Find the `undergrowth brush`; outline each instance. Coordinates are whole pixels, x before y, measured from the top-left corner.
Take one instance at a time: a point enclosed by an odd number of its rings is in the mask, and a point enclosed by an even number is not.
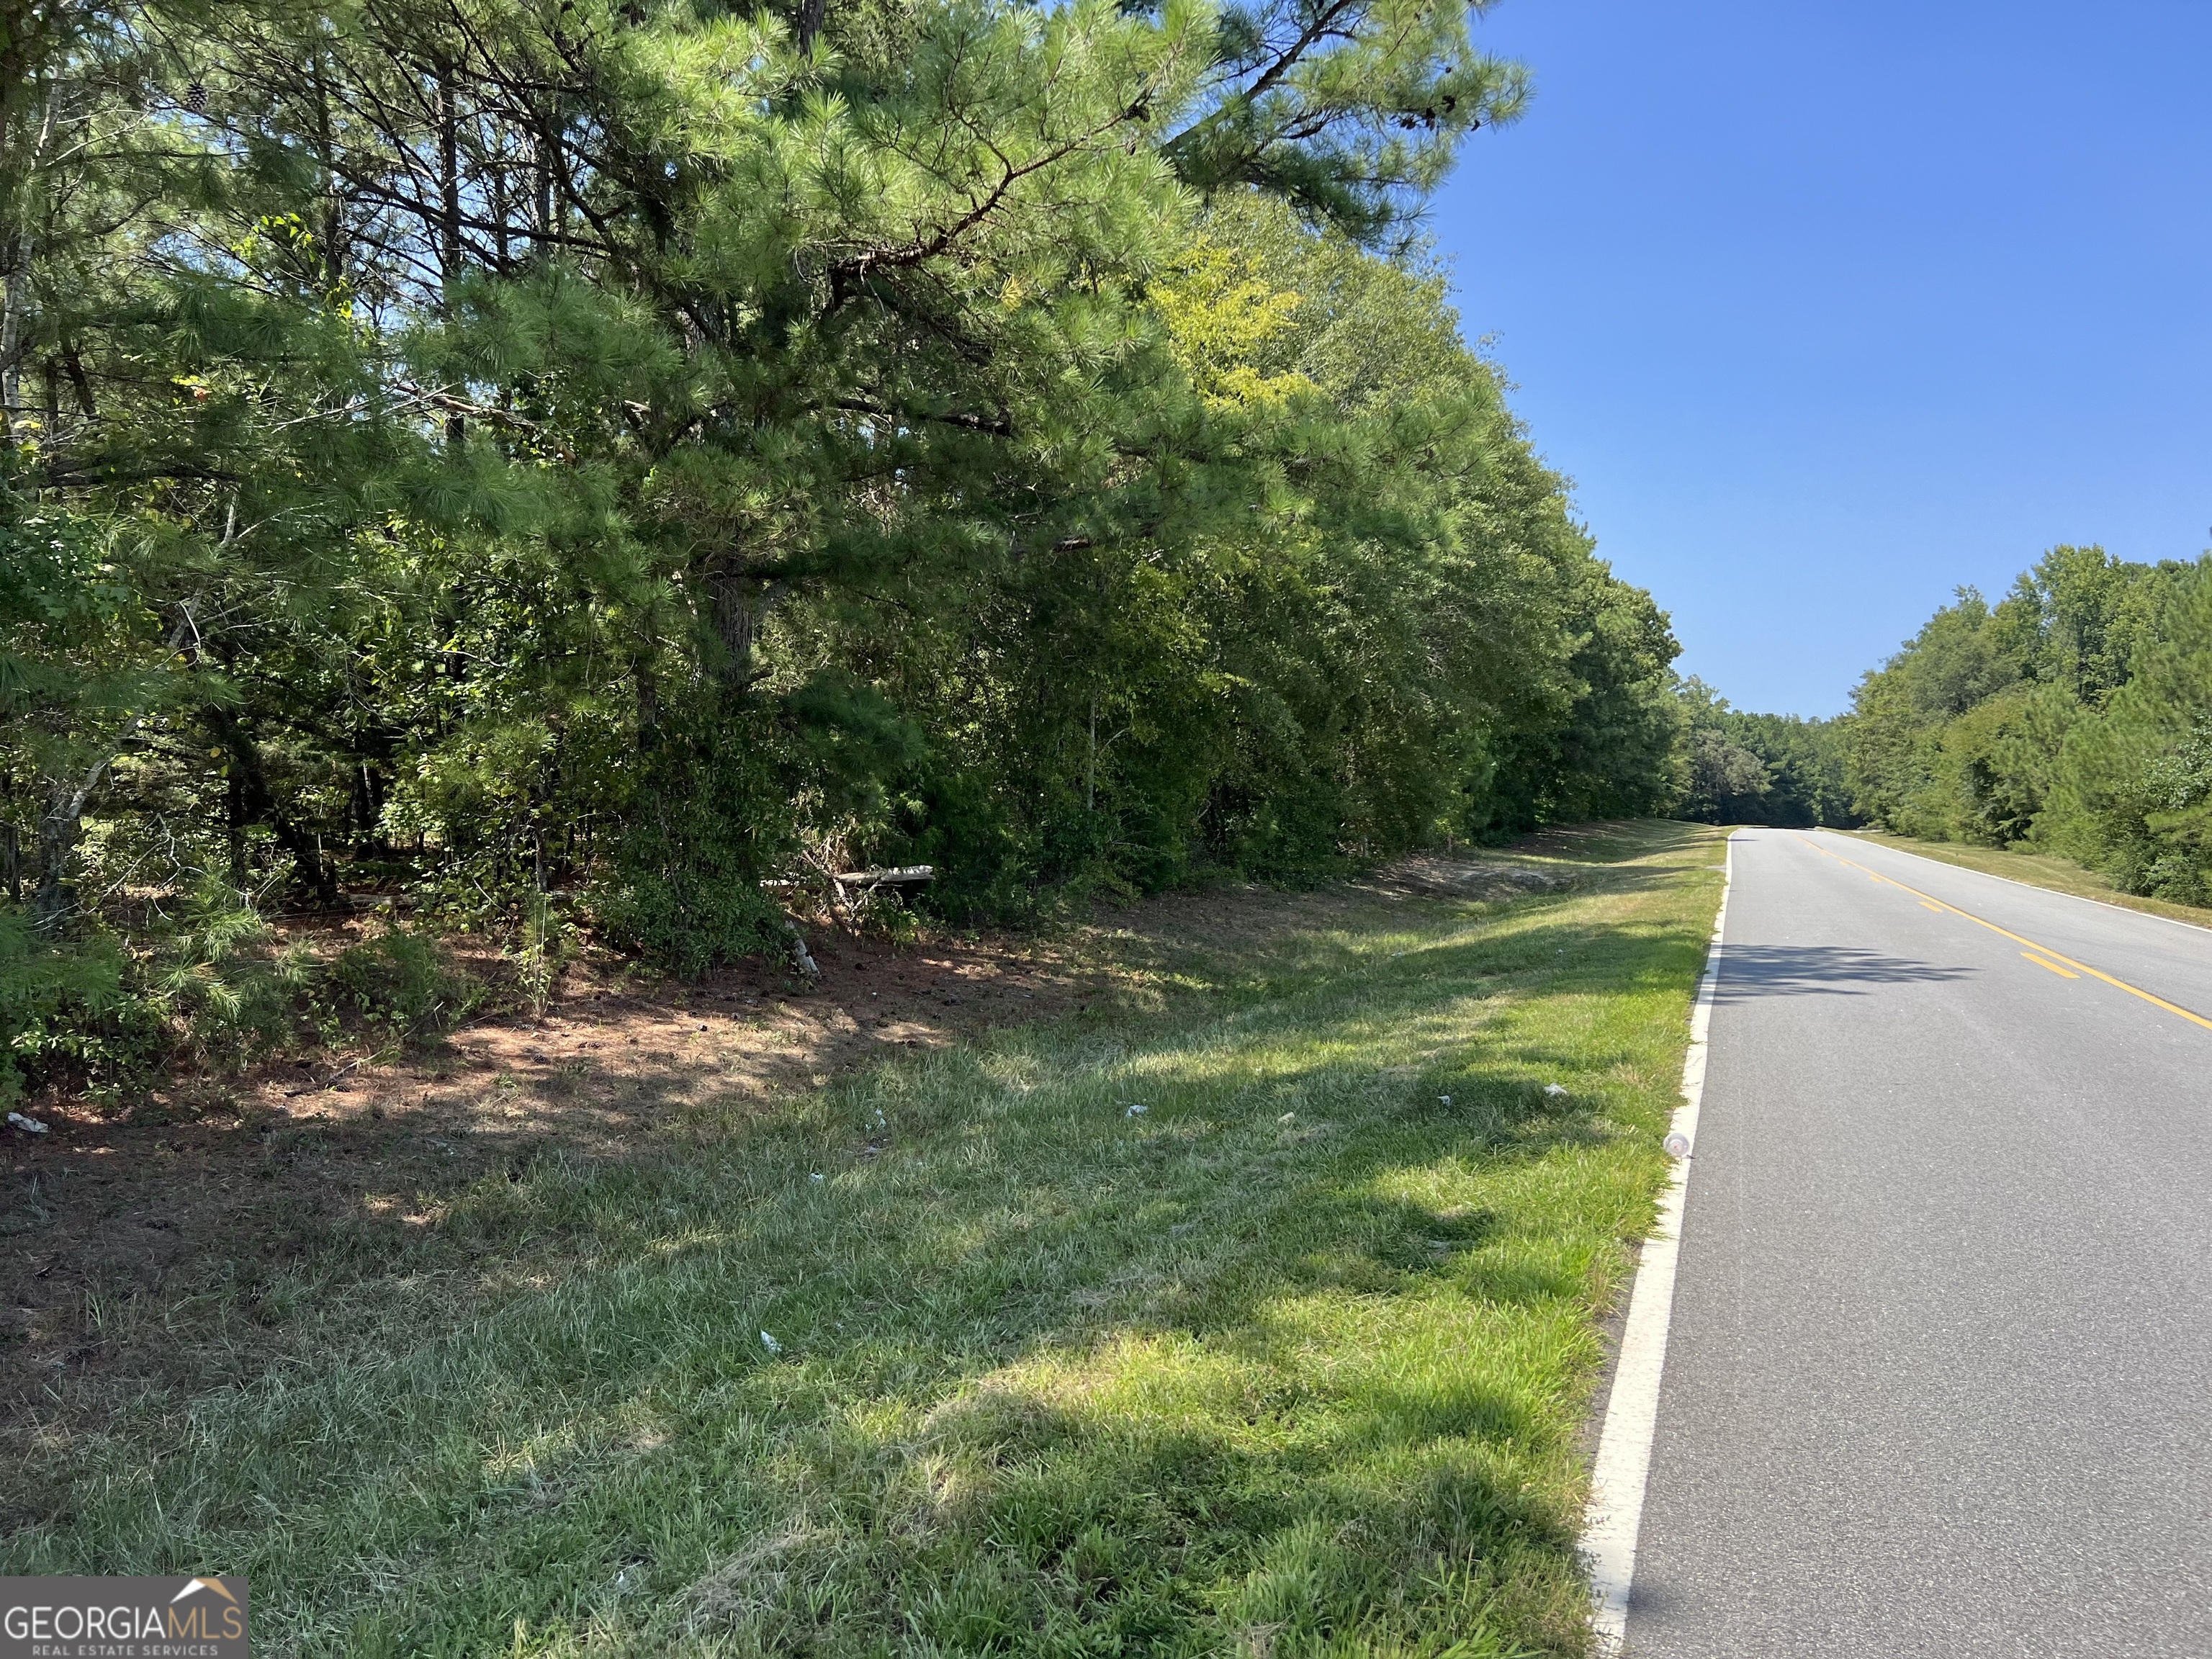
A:
[[[478,1182],[428,1212],[420,1248],[347,1279],[301,1261],[315,1296],[198,1305],[176,1340],[238,1346],[234,1380],[190,1395],[155,1389],[97,1434],[32,1430],[6,1482],[8,1572],[245,1571],[262,1652],[365,1655],[1163,1654],[1582,1655],[1589,1644],[1587,1588],[1575,1540],[1586,1483],[1579,1443],[1602,1355],[1598,1325],[1652,1216],[1693,988],[1719,890],[1717,830],[1655,824],[1577,852],[1571,889],[1497,902],[1383,896],[1249,895],[1278,925],[1226,936],[1106,935],[1133,968],[1121,1007],[1015,1029],[731,1117],[705,1144],[619,1158],[544,1158]]]

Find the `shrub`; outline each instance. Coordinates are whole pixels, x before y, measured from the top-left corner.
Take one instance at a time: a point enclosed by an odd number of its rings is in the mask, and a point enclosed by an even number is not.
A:
[[[640,769],[639,796],[609,869],[589,893],[590,909],[602,939],[680,975],[693,976],[760,950],[784,948],[781,913],[759,886],[760,878],[780,859],[790,837],[791,813],[776,811],[778,785],[766,747],[766,723],[706,718],[679,730],[665,729]]]
[[[274,931],[248,896],[221,879],[204,876],[185,896],[172,931],[161,938],[143,970],[145,1000],[150,1010],[165,1018],[193,1059],[204,1065],[244,1064],[283,1042],[295,1030],[307,977],[299,955],[276,951]]]
[[[450,1024],[465,1014],[478,996],[477,988],[450,967],[434,938],[390,924],[380,932],[345,948],[325,966],[321,975],[323,1000],[339,1012],[413,1036]]]
[[[124,990],[125,960],[112,940],[102,935],[86,941],[54,942],[38,936],[25,906],[0,900],[0,1105],[11,1107],[56,1071],[75,1071],[89,1079],[136,1066],[156,1043],[154,1032]]]

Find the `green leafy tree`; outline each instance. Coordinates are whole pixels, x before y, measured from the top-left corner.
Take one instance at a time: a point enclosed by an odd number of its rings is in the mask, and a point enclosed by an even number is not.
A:
[[[2076,720],[2064,733],[2038,840],[2110,874],[2123,889],[2194,903],[2212,902],[2212,765],[2206,744],[2212,736],[2212,558],[2188,566],[2161,567],[2148,581],[2160,601],[2136,636],[2125,679],[2096,714]]]
[[[1859,806],[1886,826],[1911,834],[2006,845],[2025,842],[2066,854],[2107,872],[2125,889],[2201,902],[2212,898],[2203,781],[2203,721],[2212,718],[2212,627],[2207,562],[2127,563],[2094,547],[2060,546],[2044,556],[1993,609],[1970,592],[1938,615],[1895,658],[1862,683],[1850,726],[1850,775]]]
[[[439,925],[493,928],[538,973],[568,927],[690,971],[787,941],[771,880],[877,859],[935,863],[940,910],[1012,913],[1058,890],[1154,888],[1212,866],[1285,876],[1420,843],[1668,805],[1682,782],[1665,616],[1599,562],[1411,232],[1463,136],[1518,113],[1526,77],[1473,48],[1467,10],[1370,0],[1280,6],[722,3],[509,0],[138,0],[113,7],[0,0],[0,230],[8,445],[0,466],[0,804],[23,849],[22,949],[90,965],[72,1006],[150,1009],[185,1052],[216,1021],[249,1042],[288,988],[270,917],[375,887]]]
[[[1688,785],[1680,810],[1683,816],[1704,822],[1764,823],[1786,827],[1854,826],[1860,821],[1850,805],[1844,775],[1846,726],[1844,722],[1737,711],[1701,680],[1692,678],[1680,684],[1680,714],[1687,736]]]

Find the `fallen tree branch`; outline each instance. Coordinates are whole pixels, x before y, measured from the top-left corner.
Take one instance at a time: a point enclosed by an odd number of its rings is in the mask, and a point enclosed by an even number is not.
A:
[[[829,873],[827,878],[837,884],[869,886],[919,882],[933,879],[934,866],[924,865],[910,866],[874,867],[856,872]],[[788,890],[803,888],[810,884],[800,880],[778,878],[765,880],[761,884],[767,889]]]

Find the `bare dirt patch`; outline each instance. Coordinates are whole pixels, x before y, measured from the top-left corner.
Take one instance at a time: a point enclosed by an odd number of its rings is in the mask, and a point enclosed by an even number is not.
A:
[[[134,1108],[103,1112],[83,1102],[42,1102],[33,1109],[46,1134],[0,1128],[0,1414],[41,1410],[115,1361],[93,1314],[103,1300],[171,1297],[218,1281],[249,1281],[326,1239],[334,1225],[409,1232],[446,1197],[495,1170],[550,1150],[607,1158],[721,1132],[732,1117],[860,1064],[939,1047],[995,1026],[1083,1008],[1104,983],[1067,948],[1006,937],[941,940],[896,950],[877,939],[816,937],[819,980],[801,982],[772,965],[747,964],[690,984],[643,980],[618,963],[587,962],[571,970],[541,1020],[514,1012],[472,1021],[438,1042],[392,1054],[303,1055],[232,1079],[178,1079]]]
[[[167,1321],[104,1317],[118,1310],[173,1309],[209,1291],[252,1307],[256,1285],[343,1235],[366,1272],[398,1262],[447,1200],[477,1182],[548,1152],[613,1159],[726,1135],[734,1121],[856,1066],[948,1045],[1000,1026],[1115,1007],[1183,978],[1194,960],[1232,966],[1263,939],[1336,927],[1356,909],[1429,898],[1504,902],[1580,880],[1600,840],[1629,826],[1589,826],[1536,836],[1504,852],[1406,858],[1357,879],[1296,895],[1250,884],[1156,896],[1060,936],[945,937],[906,947],[820,931],[811,939],[821,976],[804,981],[774,964],[747,964],[690,984],[643,978],[618,962],[586,960],[571,970],[539,1020],[514,1011],[471,1021],[439,1042],[404,1053],[302,1054],[238,1078],[180,1078],[133,1109],[103,1111],[82,1101],[40,1103],[44,1136],[0,1128],[0,1425],[93,1418],[135,1383],[179,1380],[184,1346],[145,1339]]]

